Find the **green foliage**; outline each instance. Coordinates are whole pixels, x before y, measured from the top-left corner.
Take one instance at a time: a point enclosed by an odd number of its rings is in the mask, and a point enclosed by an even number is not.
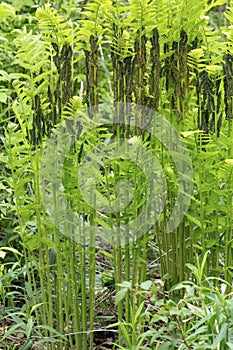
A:
[[[0,4],[0,14],[1,22],[5,23],[9,20],[16,18],[16,15],[14,7],[4,2]]]
[[[43,35],[43,39],[46,41],[55,43],[59,48],[66,44],[72,44],[73,40],[72,32],[72,28],[69,22],[64,19],[47,3],[43,8],[38,8],[36,11],[36,17],[39,21],[38,26],[40,30]]]
[[[0,119],[0,162],[1,166],[0,205],[1,225],[0,240],[0,287],[3,323],[11,324],[1,339],[8,347],[10,335],[22,334],[21,350],[42,345],[52,350],[65,348],[94,349],[98,292],[107,276],[114,287],[117,319],[114,325],[118,327],[119,339],[112,341],[112,346],[121,349],[232,349],[233,328],[231,292],[232,288],[233,158],[232,98],[233,94],[232,38],[233,6],[231,2],[224,13],[226,20],[222,28],[218,27],[212,16],[213,11],[222,9],[226,1],[135,0],[127,1],[55,1],[51,3],[14,0],[0,3]],[[104,250],[108,272],[98,265],[98,251],[85,246],[84,241],[95,240],[100,228],[103,232],[137,217],[146,202],[148,191],[145,176],[139,166],[129,160],[111,159],[115,156],[110,151],[104,167],[95,172],[94,192],[83,196],[78,186],[78,173],[86,155],[100,144],[109,142],[115,137],[129,138],[131,144],[138,143],[156,155],[164,171],[167,187],[164,211],[150,231],[130,246],[110,248],[111,254]],[[90,118],[95,116],[96,106],[100,101],[136,103],[156,110],[170,121],[182,136],[191,156],[194,170],[192,202],[185,218],[171,234],[167,234],[166,227],[175,204],[178,190],[177,170],[169,151],[157,140],[132,127],[127,130],[121,129],[120,112],[115,114],[116,128],[100,126],[93,121],[93,128],[84,134],[79,134],[78,125],[90,123],[82,111],[88,107]],[[66,229],[79,239],[73,241],[60,235],[59,228],[50,222],[49,213],[43,207],[39,183],[41,156],[51,134],[64,121],[75,139],[65,158],[62,171],[62,183],[67,202],[83,224],[77,235],[67,223]],[[135,185],[131,204],[114,215],[106,215],[88,205],[87,196],[94,198],[98,195],[103,204],[120,201],[117,190],[120,182],[128,180]],[[148,280],[148,247],[152,242],[156,247],[153,259],[160,263],[155,281]],[[149,123],[142,113],[141,126]],[[55,190],[53,207],[59,206]],[[93,230],[89,238],[85,232],[91,225]],[[92,159],[98,164],[98,154]],[[49,171],[55,171],[52,162]],[[74,117],[78,124],[71,124]],[[125,232],[126,238],[133,232]]]
[[[20,311],[16,312],[9,312],[6,317],[11,320],[12,320],[13,324],[5,333],[1,340],[2,344],[4,344],[7,338],[8,338],[12,335],[17,335],[18,341],[19,339],[19,344],[23,344],[19,348],[19,350],[24,350],[36,348],[42,344],[60,343],[63,341],[60,339],[66,339],[60,333],[46,325],[41,325],[37,326],[35,318],[33,314],[35,310],[41,306],[40,304],[34,306],[27,312]],[[44,337],[42,330],[49,330],[55,337]]]
[[[142,308],[139,307],[137,312],[132,320],[130,326],[126,331],[127,323],[121,324],[126,345],[126,349],[186,349],[230,349],[233,335],[233,321],[231,312],[232,308],[232,295],[226,294],[227,284],[224,280],[218,280],[220,286],[214,287],[214,279],[210,277],[202,277],[197,284],[190,281],[184,281],[171,289],[171,292],[183,289],[185,292],[182,298],[177,301],[170,299],[163,299],[159,298],[163,286],[163,282],[158,280],[152,284],[150,280],[146,282],[146,291],[142,284],[137,292],[145,298],[144,302],[149,299],[146,315],[142,313]],[[127,289],[132,287],[125,281],[121,286],[122,289],[117,294],[117,301],[121,298],[125,297]],[[201,271],[194,266],[189,266],[196,277]],[[139,334],[132,345],[131,340],[137,328]],[[201,263],[203,269],[205,262],[204,259]]]

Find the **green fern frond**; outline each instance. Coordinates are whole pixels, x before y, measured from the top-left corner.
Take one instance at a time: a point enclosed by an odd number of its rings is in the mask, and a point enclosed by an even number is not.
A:
[[[17,64],[26,69],[31,75],[35,72],[35,73],[39,72],[42,67],[44,67],[50,63],[49,60],[48,54],[46,51],[46,46],[40,35],[35,35],[30,31],[28,33],[24,31],[18,35],[14,41],[17,48],[16,60],[15,60]]]
[[[111,1],[107,0],[99,1],[101,0],[96,0],[86,5],[85,10],[82,14],[87,17],[79,22],[82,24],[79,30],[79,35],[81,35],[82,39],[85,43],[85,49],[89,50],[89,45],[90,37],[92,36],[97,37],[100,41],[106,29],[105,27],[104,29],[105,18],[105,14],[108,9],[112,8],[111,5]]]
[[[188,6],[186,1],[182,1],[180,4],[180,13],[181,21],[180,23],[183,28],[188,34],[195,33],[194,35],[196,34],[199,29],[199,26],[202,25],[205,20],[204,16],[205,14],[205,9],[207,2],[207,0],[203,0],[197,1],[192,0]],[[191,37],[191,41],[194,40],[194,37]]]
[[[225,13],[226,20],[227,19],[230,23],[230,24],[225,32],[224,32],[228,40],[227,48],[228,50],[230,49],[232,53],[233,41],[233,10],[233,6],[230,6]]]
[[[112,52],[118,55],[119,60],[123,60],[127,57],[131,56],[132,57],[134,56],[133,49],[133,36],[127,30],[123,30],[122,34],[120,30],[119,29],[119,33],[112,37],[112,43],[111,48]]]
[[[59,48],[66,43],[71,45],[73,41],[72,29],[71,24],[58,14],[58,12],[52,8],[50,4],[47,4],[43,7],[37,9],[36,13],[36,17],[39,23],[39,27],[44,37],[44,39],[50,42],[55,42]]]
[[[77,96],[73,96],[70,100],[66,107],[66,111],[65,109],[64,113],[66,116],[70,116],[72,117],[74,113],[75,113],[80,111],[82,107],[82,103],[81,99]]]
[[[169,32],[168,25],[168,17],[169,5],[167,1],[165,0],[153,0],[149,5],[149,10],[151,21],[151,23],[148,22],[149,27],[152,27],[152,29],[157,28],[160,34],[161,35],[165,35]]]
[[[204,57],[204,49],[202,48],[198,48],[190,51],[188,57],[188,65],[192,68],[200,72],[204,70],[206,66],[206,60]]]
[[[0,5],[0,22],[7,23],[8,20],[12,20],[12,19],[16,18],[16,15],[14,7],[4,2],[3,1]]]
[[[25,73],[19,73],[14,75],[15,80],[13,83],[14,88],[19,98],[26,103],[31,107],[34,103],[34,99],[36,95],[40,96],[40,107],[44,110],[48,108],[47,97],[47,92],[49,84],[49,80],[48,77],[51,72],[51,62],[49,57],[50,53],[47,48],[47,44],[41,39],[41,35],[34,35],[31,31],[27,33],[24,29],[16,38],[14,41],[14,43],[18,50],[16,54],[15,62],[25,70]]]
[[[137,0],[130,0],[129,3],[130,3],[129,10],[129,14],[131,18],[131,22],[130,25],[135,28],[136,32],[143,29],[143,28],[149,24],[152,19],[151,15],[150,17],[150,12],[149,1]]]

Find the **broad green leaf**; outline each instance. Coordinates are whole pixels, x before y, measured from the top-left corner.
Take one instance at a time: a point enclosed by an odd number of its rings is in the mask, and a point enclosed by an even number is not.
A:
[[[194,274],[196,277],[198,274],[198,270],[196,266],[192,264],[188,263],[186,263],[186,265]]]
[[[141,283],[140,287],[145,290],[147,291],[151,289],[152,283],[152,281],[148,280],[146,281]]]
[[[117,285],[124,288],[132,288],[132,283],[128,281],[124,281],[121,283]]]
[[[115,300],[115,304],[118,305],[120,301],[122,301],[125,297],[128,290],[128,288],[124,288],[122,289],[118,292],[116,293]]]

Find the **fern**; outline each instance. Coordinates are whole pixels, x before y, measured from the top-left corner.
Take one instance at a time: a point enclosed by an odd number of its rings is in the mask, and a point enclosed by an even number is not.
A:
[[[187,33],[189,42],[190,43],[194,40],[201,27],[205,22],[205,17],[204,19],[205,11],[205,7],[207,3],[207,0],[195,1],[194,0],[190,1],[188,7],[186,1],[183,0],[180,4],[179,9],[177,16],[180,20],[180,25],[183,30]],[[199,40],[201,41],[201,37]]]
[[[195,70],[199,71],[197,72],[202,72],[206,67],[206,59],[204,56],[204,49],[202,48],[196,48],[198,49],[194,49],[189,52],[188,61],[189,66]]]
[[[38,8],[36,12],[36,16],[38,20],[38,25],[44,37],[45,41],[56,43],[59,48],[66,44],[72,45],[73,41],[72,29],[71,24],[59,15],[57,11],[52,8],[50,4],[46,4],[43,8]]]
[[[135,28],[135,33],[139,30],[141,30],[147,26],[147,24],[151,24],[152,16],[151,18],[150,12],[149,1],[137,0],[133,0],[129,1],[130,6],[129,7],[129,13],[131,22],[127,24]]]
[[[107,0],[102,1],[100,0],[95,0],[85,6],[85,10],[82,14],[87,17],[79,22],[82,24],[79,30],[79,34],[83,40],[84,44],[84,48],[87,50],[90,50],[89,45],[91,35],[92,36],[98,38],[98,43],[100,43],[104,33],[106,30],[104,27],[105,18],[104,14],[109,10],[111,10],[111,1]]]
[[[5,25],[8,21],[16,18],[16,14],[15,9],[14,7],[4,2],[3,1],[0,5],[0,22],[5,23]]]
[[[38,73],[41,69],[41,68],[45,66],[49,67],[49,57],[47,51],[46,53],[46,48],[45,44],[41,39],[41,35],[35,35],[29,32],[24,31],[18,35],[14,42],[18,50],[16,56],[16,62],[28,72],[30,72],[31,79],[33,74],[34,73]],[[38,82],[40,78],[37,77]],[[45,77],[44,75],[41,79]]]

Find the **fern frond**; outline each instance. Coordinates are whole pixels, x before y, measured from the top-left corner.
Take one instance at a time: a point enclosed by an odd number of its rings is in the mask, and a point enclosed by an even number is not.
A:
[[[95,0],[85,6],[85,10],[82,15],[86,16],[86,18],[80,21],[81,25],[79,32],[82,38],[86,45],[85,44],[85,49],[89,50],[89,45],[90,37],[93,36],[101,40],[101,39],[103,35],[106,30],[106,28],[104,28],[105,19],[105,13],[112,8],[111,3],[111,1],[107,0]]]
[[[149,8],[150,18],[151,23],[147,22],[150,28],[151,27],[153,28],[151,29],[157,28],[161,36],[162,35],[166,35],[169,29],[168,28],[168,23],[169,5],[167,1],[165,0],[154,0],[149,4]]]
[[[227,19],[230,23],[230,24],[225,32],[225,35],[227,36],[228,42],[227,47],[228,51],[230,49],[232,54],[233,50],[233,6],[230,6],[225,13],[226,20]]]
[[[46,44],[41,39],[41,35],[35,35],[29,32],[24,31],[18,35],[14,41],[14,43],[18,50],[16,56],[16,61],[20,66],[24,68],[31,74],[39,72],[41,68],[49,65],[49,59],[48,54],[46,50]]]
[[[188,57],[188,65],[192,68],[200,72],[204,70],[206,66],[206,60],[204,57],[204,49],[202,48],[198,48],[190,51]]]
[[[37,9],[36,13],[36,17],[39,22],[39,27],[44,37],[44,39],[50,42],[54,42],[60,47],[66,43],[71,45],[73,41],[72,29],[71,24],[58,14],[58,12],[52,8],[50,4],[47,4],[43,7]]]
[[[200,29],[200,26],[204,25],[206,20],[205,16],[204,18],[205,13],[205,9],[207,4],[207,0],[201,0],[199,1],[191,0],[187,7],[187,2],[185,1],[180,2],[179,9],[179,14],[180,15],[176,16],[180,18],[180,22],[179,24],[187,34],[189,39],[189,43],[191,43],[195,38]]]
[[[130,0],[129,13],[131,17],[131,21],[130,25],[134,27],[136,31],[141,30],[149,24],[152,19],[151,15],[150,14],[150,7],[148,6],[149,1],[137,0]]]
[[[14,19],[16,16],[15,10],[14,7],[4,2],[3,1],[0,5],[0,22],[7,23],[9,19],[10,20]]]

